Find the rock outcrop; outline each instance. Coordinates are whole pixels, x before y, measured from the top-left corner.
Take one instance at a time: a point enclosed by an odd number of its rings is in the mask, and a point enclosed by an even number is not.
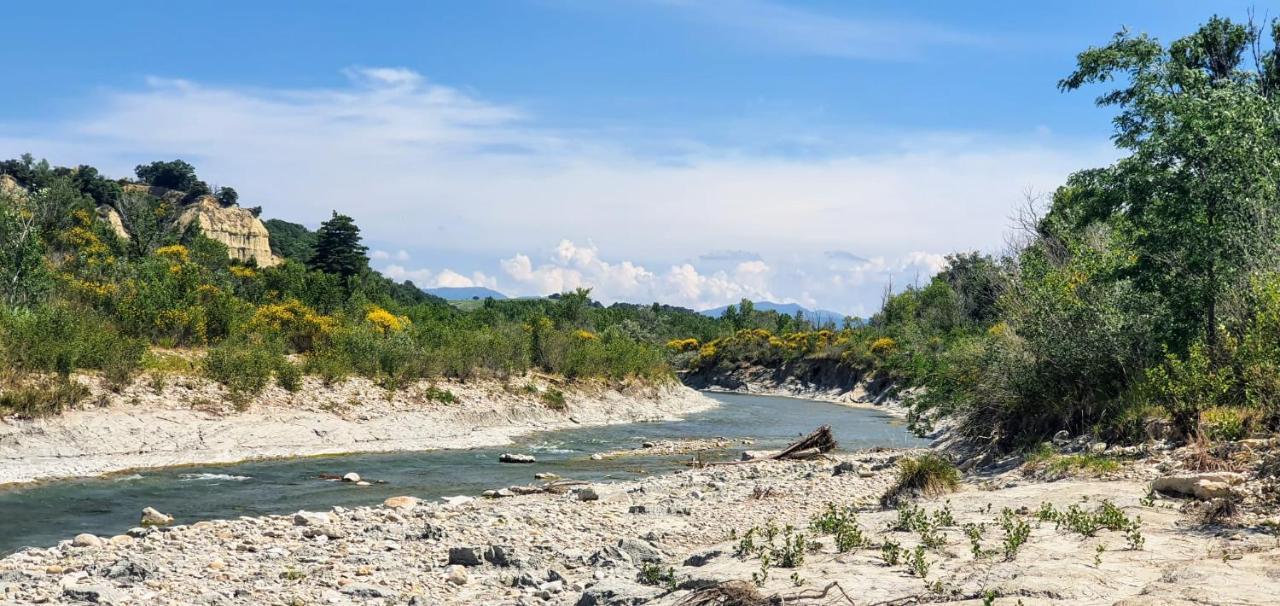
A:
[[[234,206],[224,207],[213,196],[202,196],[183,208],[176,220],[176,225],[182,229],[193,223],[198,224],[205,236],[227,245],[230,258],[243,262],[255,261],[259,267],[271,267],[279,264],[283,261],[271,252],[269,234],[264,224],[249,210]]]
[[[109,205],[104,204],[98,206],[96,210],[98,219],[107,224],[116,235],[123,240],[130,240],[131,236],[125,227],[120,213],[113,207]]]

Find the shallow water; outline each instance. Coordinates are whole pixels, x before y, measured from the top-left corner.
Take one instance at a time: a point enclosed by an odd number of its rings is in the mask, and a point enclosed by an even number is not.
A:
[[[175,516],[179,523],[240,516],[289,513],[297,510],[377,504],[387,497],[406,494],[426,498],[463,494],[474,496],[485,490],[532,482],[535,472],[552,472],[567,478],[596,481],[628,479],[681,469],[691,455],[621,457],[599,461],[590,460],[591,453],[639,447],[646,440],[697,438],[752,438],[755,442],[715,453],[725,459],[736,457],[744,449],[778,449],[821,424],[830,424],[842,449],[919,446],[926,443],[912,436],[901,421],[878,411],[800,399],[729,394],[707,394],[724,404],[716,409],[691,415],[682,421],[577,428],[532,434],[504,447],[358,455],[263,461],[228,465],[156,469],[104,478],[70,480],[0,491],[0,555],[28,546],[48,546],[83,532],[105,535],[119,534],[138,523],[140,511],[147,505]],[[367,487],[316,479],[321,474],[343,474],[354,471],[367,480],[387,482]],[[533,453],[537,464],[501,464],[496,461],[501,452]]]

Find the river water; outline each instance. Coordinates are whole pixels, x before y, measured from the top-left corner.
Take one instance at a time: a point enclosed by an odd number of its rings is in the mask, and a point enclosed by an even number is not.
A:
[[[567,478],[595,481],[624,480],[681,469],[691,455],[618,457],[599,461],[589,459],[594,452],[635,448],[648,440],[703,438],[751,438],[755,442],[715,453],[717,458],[736,458],[743,449],[776,450],[824,423],[830,424],[841,449],[920,446],[927,443],[909,434],[902,421],[879,411],[801,399],[730,394],[707,394],[723,405],[678,421],[577,428],[530,434],[505,447],[357,455],[262,461],[227,465],[157,469],[103,478],[68,480],[0,491],[0,555],[28,546],[47,546],[84,532],[105,535],[119,534],[138,523],[140,511],[149,506],[172,515],[182,524],[209,519],[289,513],[299,510],[377,504],[389,496],[412,495],[427,499],[461,494],[475,496],[485,490],[532,482],[535,472],[551,472]],[[322,474],[341,474],[356,472],[366,479],[385,482],[366,487],[317,479]],[[530,453],[538,457],[535,464],[501,464],[496,461],[502,452]]]

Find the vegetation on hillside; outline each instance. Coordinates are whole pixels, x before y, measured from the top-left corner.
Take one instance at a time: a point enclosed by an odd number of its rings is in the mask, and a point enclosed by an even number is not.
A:
[[[887,297],[881,310],[864,326],[794,335],[757,325],[709,342],[674,341],[670,348],[685,352],[692,367],[730,366],[744,362],[775,365],[800,359],[835,359],[896,378],[898,387],[918,386],[909,399],[918,429],[945,415],[957,418],[962,435],[1005,448],[1033,445],[1060,431],[1095,432],[1115,440],[1136,438],[1153,424],[1172,427],[1187,439],[1199,433],[1241,436],[1280,425],[1280,162],[1280,22],[1267,31],[1215,17],[1193,34],[1166,45],[1144,35],[1119,34],[1107,44],[1079,54],[1077,69],[1059,83],[1064,92],[1102,84],[1099,105],[1116,108],[1114,141],[1130,154],[1110,166],[1076,172],[1050,197],[1046,208],[1028,208],[1012,248],[998,259],[971,253],[951,256],[944,269],[927,284]]]

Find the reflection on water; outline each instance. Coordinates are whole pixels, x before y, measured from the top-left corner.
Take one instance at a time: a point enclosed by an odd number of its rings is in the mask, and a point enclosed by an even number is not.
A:
[[[756,443],[714,453],[721,458],[735,457],[743,449],[776,449],[824,423],[830,424],[843,450],[882,446],[916,446],[925,443],[908,434],[902,422],[880,412],[800,399],[709,393],[724,405],[679,421],[580,428],[532,434],[508,446],[479,449],[359,455],[254,462],[231,465],[152,470],[105,478],[63,481],[0,492],[0,554],[28,546],[46,546],[84,531],[104,535],[118,534],[137,524],[140,511],[148,505],[175,516],[180,523],[216,518],[287,513],[300,509],[377,504],[387,497],[406,494],[427,498],[461,494],[474,495],[488,489],[532,482],[534,472],[551,472],[570,478],[596,481],[631,479],[642,473],[663,473],[682,468],[689,455],[624,457],[598,461],[590,460],[591,453],[639,447],[646,440],[724,437],[754,439]],[[321,474],[343,474],[354,471],[370,481],[386,482],[366,487],[316,479]],[[531,465],[498,464],[498,454],[509,451],[533,453],[539,461]]]

